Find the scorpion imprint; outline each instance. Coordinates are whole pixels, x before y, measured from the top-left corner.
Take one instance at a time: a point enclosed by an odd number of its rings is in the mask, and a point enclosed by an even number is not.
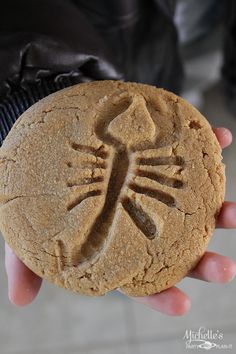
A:
[[[78,144],[74,142],[70,143],[71,148],[77,151],[85,153],[96,157],[96,162],[86,163],[85,167],[106,168],[106,159],[110,156],[104,148],[104,145],[112,146],[115,150],[113,157],[111,170],[104,204],[100,213],[90,229],[80,250],[74,250],[70,256],[70,262],[75,266],[85,261],[90,260],[101,251],[105,242],[108,238],[111,227],[118,203],[121,203],[131,220],[147,239],[151,240],[159,235],[159,231],[158,226],[149,214],[134,200],[130,198],[127,194],[128,189],[134,192],[134,194],[141,194],[153,198],[169,207],[175,207],[176,203],[174,197],[160,189],[141,186],[133,180],[130,183],[127,176],[133,175],[155,181],[174,189],[179,189],[183,187],[183,182],[177,179],[168,177],[158,172],[150,172],[141,168],[144,166],[150,166],[169,165],[184,166],[184,162],[183,158],[179,156],[137,157],[134,162],[131,157],[135,151],[141,152],[147,149],[141,148],[143,143],[147,143],[148,147],[157,150],[156,145],[157,138],[156,127],[149,113],[146,102],[143,96],[139,95],[135,95],[130,103],[122,102],[115,106],[115,112],[112,116],[107,116],[108,113],[103,114],[95,129],[96,136],[104,143],[100,149],[96,150],[95,148]],[[84,200],[88,198],[99,196],[104,194],[103,190],[96,185],[95,189],[80,195],[66,207],[69,212]],[[68,188],[76,185],[89,184],[103,181],[103,176],[84,179],[76,183],[67,183]],[[67,162],[67,167],[72,167],[72,162]]]

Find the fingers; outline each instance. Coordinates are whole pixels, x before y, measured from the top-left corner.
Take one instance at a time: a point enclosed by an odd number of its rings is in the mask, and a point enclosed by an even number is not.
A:
[[[222,148],[226,148],[228,146],[232,143],[232,134],[229,129],[222,127],[216,127],[218,128],[213,128],[213,130],[218,140],[221,147]]]
[[[234,202],[224,202],[217,220],[217,227],[224,228],[236,228],[236,203]]]
[[[226,283],[230,281],[235,277],[236,273],[236,264],[230,259],[224,256],[211,252],[206,252],[199,263],[195,268],[188,276],[194,278],[202,280],[209,282]],[[150,307],[158,311],[168,315],[174,316],[178,316],[186,314],[190,308],[191,302],[187,295],[182,292],[182,291],[175,287],[171,287],[163,292],[149,296],[143,297],[133,297],[131,298]]]
[[[209,282],[226,283],[230,281],[235,277],[236,273],[236,264],[229,258],[218,254],[213,252],[206,252],[198,264],[192,272],[187,276]]]
[[[6,243],[5,246],[5,264],[8,280],[8,292],[9,300],[14,304],[18,306],[23,306],[31,303],[36,296],[41,286],[42,279],[35,274],[22,263],[14,254],[10,248]]]
[[[142,297],[132,297],[134,300],[146,305],[151,308],[165,314],[173,316],[178,316],[183,315],[187,313],[191,306],[191,302],[187,295],[185,294],[179,289],[175,287],[172,287],[168,289],[156,294],[148,296]]]

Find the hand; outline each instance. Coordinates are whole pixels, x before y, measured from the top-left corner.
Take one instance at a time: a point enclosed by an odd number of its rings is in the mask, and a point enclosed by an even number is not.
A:
[[[6,243],[5,248],[6,255],[5,260],[6,271],[8,278],[8,293],[10,301],[17,306],[23,306],[31,303],[38,293],[41,287],[42,279],[35,274],[22,263],[14,254]],[[194,278],[209,282],[225,283],[231,281],[234,277],[236,273],[236,264],[230,259],[224,256],[211,252],[206,252],[196,267],[188,276]],[[134,299],[156,310],[166,314],[175,316],[184,314],[189,310],[191,303],[189,297],[176,287],[174,286],[160,293],[144,297],[135,297]],[[217,227],[224,228],[236,228],[236,203],[230,202],[224,202],[218,220]],[[213,129],[222,148],[229,146],[232,141],[232,136],[229,130],[225,128],[216,128]]]

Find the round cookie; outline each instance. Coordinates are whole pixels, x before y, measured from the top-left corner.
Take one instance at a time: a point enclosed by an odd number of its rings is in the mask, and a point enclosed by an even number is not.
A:
[[[193,268],[203,255],[215,226],[215,220],[224,199],[225,179],[220,146],[207,120],[190,104],[170,92],[147,85],[114,81],[98,81],[76,85],[52,94],[30,107],[16,122],[0,150],[0,228],[6,241],[22,261],[38,275],[62,287],[87,295],[99,295],[120,287],[124,293],[134,296],[142,296],[159,292],[175,284]]]

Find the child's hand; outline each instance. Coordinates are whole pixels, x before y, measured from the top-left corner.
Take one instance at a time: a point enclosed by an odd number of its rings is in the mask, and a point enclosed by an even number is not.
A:
[[[35,274],[24,265],[14,254],[7,244],[6,247],[6,253],[5,262],[8,279],[8,292],[10,301],[15,305],[22,306],[29,304],[36,296],[39,291],[41,285],[42,279]],[[210,282],[226,283],[232,280],[236,273],[236,264],[231,259],[212,252],[206,252],[194,270],[188,276]],[[182,315],[186,313],[190,307],[191,302],[187,295],[174,286],[160,293],[140,298],[133,298],[138,301],[145,304],[154,309],[169,315]],[[219,215],[217,227],[224,228],[236,228],[236,203],[230,202],[225,202]],[[232,136],[229,130],[224,128],[215,128],[214,131],[222,148],[229,146],[232,140]]]

